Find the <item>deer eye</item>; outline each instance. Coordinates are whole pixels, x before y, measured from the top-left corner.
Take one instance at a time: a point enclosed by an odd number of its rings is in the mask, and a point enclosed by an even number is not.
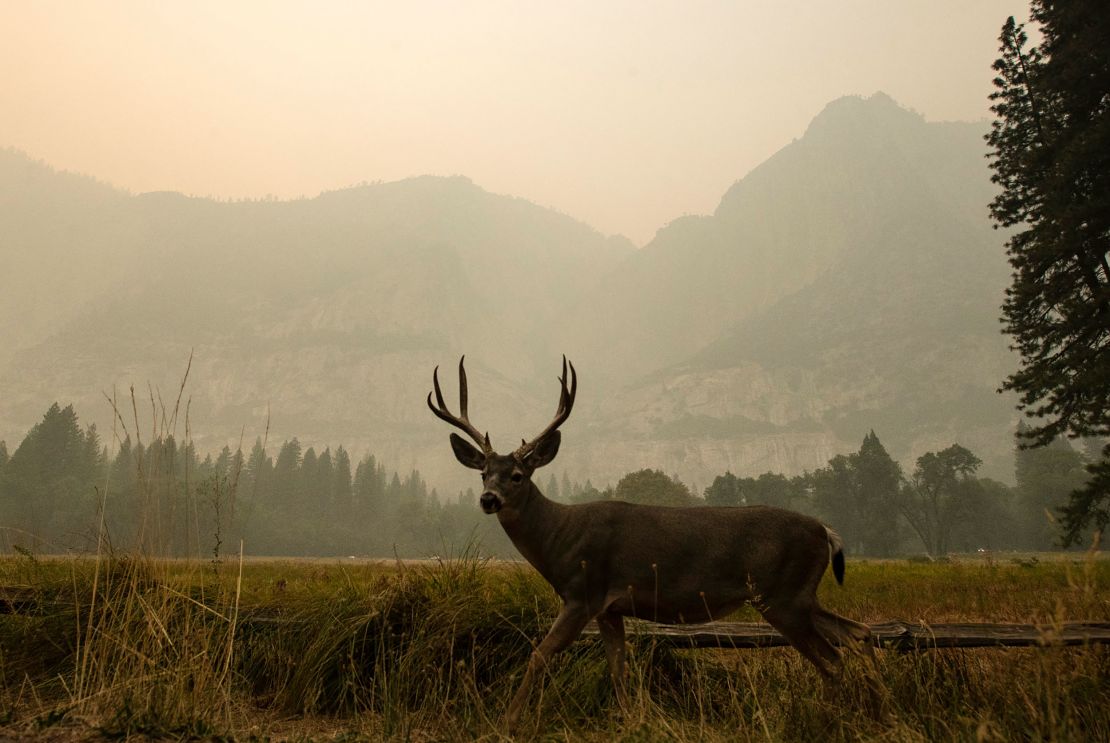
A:
[[[523,479],[522,473],[518,472],[514,472],[511,476],[512,482],[517,483],[521,482]]]

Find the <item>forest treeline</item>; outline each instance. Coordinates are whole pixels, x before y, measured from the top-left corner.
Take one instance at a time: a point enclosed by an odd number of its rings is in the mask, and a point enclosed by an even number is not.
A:
[[[214,454],[199,455],[192,443],[165,434],[145,443],[125,435],[112,456],[94,424],[81,429],[75,409],[54,404],[11,454],[0,441],[0,521],[6,545],[51,552],[94,549],[101,533],[111,549],[138,549],[158,555],[223,557],[238,552],[241,540],[249,555],[330,555],[419,556],[460,549],[479,538],[472,530],[481,525],[476,496],[463,494],[445,503],[415,469],[407,474],[390,471],[370,453],[355,463],[342,446],[320,452],[292,438],[270,452],[260,437],[248,451],[225,448]]]
[[[1042,449],[1015,448],[1015,486],[976,475],[981,462],[973,452],[958,444],[920,456],[909,473],[890,457],[874,430],[865,436],[857,453],[834,456],[825,467],[795,478],[769,473],[756,478],[737,478],[728,473],[718,477],[705,492],[706,502],[724,504],[763,503],[795,509],[818,516],[838,529],[851,553],[882,556],[925,552],[934,557],[953,552],[972,552],[980,550],[1051,550],[1059,547],[1058,509],[1066,505],[1070,494],[1084,485],[1089,477],[1086,465],[1098,458],[1100,442],[1089,439],[1079,451],[1063,438]]]
[[[95,549],[100,534],[112,549],[138,549],[162,555],[225,557],[243,548],[252,555],[341,555],[417,557],[458,553],[476,544],[483,553],[510,556],[515,552],[494,519],[482,515],[473,489],[444,497],[415,471],[392,472],[371,453],[354,462],[342,446],[317,451],[292,438],[271,450],[258,438],[250,448],[200,455],[191,442],[164,435],[144,443],[125,436],[111,456],[94,424],[81,428],[75,409],[53,404],[12,453],[0,441],[0,523],[3,545],[51,552]],[[852,554],[884,556],[922,552],[935,556],[986,549],[1046,550],[1056,547],[1055,512],[1087,478],[1085,466],[1101,444],[1093,439],[1080,451],[1063,439],[1043,448],[1016,450],[1015,486],[976,476],[980,459],[959,444],[920,456],[908,474],[889,455],[873,431],[865,437],[858,452],[834,457],[827,466],[794,478],[772,473],[746,478],[723,472],[700,494],[662,471],[646,469],[627,474],[614,487],[575,482],[569,475],[538,472],[534,479],[548,497],[564,502],[612,499],[659,505],[773,505],[813,514],[837,528]]]

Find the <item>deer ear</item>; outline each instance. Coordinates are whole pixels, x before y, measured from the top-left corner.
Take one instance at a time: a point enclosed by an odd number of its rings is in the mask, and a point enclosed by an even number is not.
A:
[[[525,460],[525,464],[532,469],[537,469],[550,463],[555,457],[558,452],[561,440],[561,434],[559,430],[555,430],[543,438],[527,456]]]
[[[481,470],[485,465],[487,456],[457,434],[451,433],[450,438],[451,445],[454,453],[459,462],[468,468]]]

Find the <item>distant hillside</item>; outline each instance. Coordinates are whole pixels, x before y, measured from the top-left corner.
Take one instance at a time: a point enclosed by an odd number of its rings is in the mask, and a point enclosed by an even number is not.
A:
[[[1008,274],[1000,235],[990,229],[983,124],[931,123],[878,94],[835,100],[814,120],[806,133],[733,185],[712,215],[684,217],[663,228],[643,249],[520,199],[489,194],[464,178],[420,178],[343,190],[300,201],[224,203],[169,194],[130,195],[46,168],[11,152],[0,155],[0,232],[5,261],[18,267],[3,283],[0,438],[17,441],[53,399],[75,403],[81,415],[111,425],[103,393],[151,384],[172,398],[192,349],[190,425],[201,449],[261,433],[271,410],[271,440],[297,435],[307,444],[342,443],[357,455],[369,448],[391,467],[418,466],[431,483],[453,488],[474,479],[455,464],[446,445],[447,429],[423,408],[433,365],[444,364],[450,399],[455,400],[453,363],[465,351],[471,373],[471,414],[502,449],[540,429],[553,411],[558,355],[565,351],[581,371],[580,396],[556,469],[600,484],[642,467],[661,468],[702,489],[727,468],[738,474],[813,469],[835,454],[855,448],[870,428],[906,463],[923,451],[958,441],[984,457],[986,475],[1011,477],[1013,404],[994,390],[1014,363],[996,320]]]
[[[986,218],[992,190],[984,157],[983,124],[927,123],[879,93],[868,99],[846,98],[833,102],[812,123],[805,134],[730,188],[713,216],[683,219],[671,225],[606,284],[613,288],[586,311],[618,319],[592,342],[620,349],[608,368],[634,368],[647,373],[610,401],[604,412],[606,439],[617,450],[629,432],[652,446],[660,465],[703,483],[711,471],[798,470],[821,465],[832,453],[854,449],[872,427],[895,455],[905,460],[957,440],[980,453],[991,476],[1012,478],[1013,399],[994,393],[1014,364],[997,319],[1008,275],[1001,238]],[[611,457],[607,443],[597,456]]]
[[[830,104],[811,124],[805,136],[777,153],[730,188],[713,215],[684,217],[661,229],[655,239],[606,279],[606,289],[579,308],[577,316],[599,318],[603,324],[587,343],[606,367],[652,371],[681,361],[717,340],[739,320],[759,312],[817,279],[842,260],[898,235],[933,219],[990,229],[985,218],[990,186],[983,157],[982,126],[965,124],[928,124],[883,94],[867,99],[846,97]],[[997,246],[988,251],[998,260]]]
[[[467,351],[479,380],[485,367],[496,377],[496,396],[508,396],[510,403],[488,400],[492,421],[512,421],[533,404],[512,403],[515,388],[540,378],[550,381],[558,356],[545,329],[558,320],[558,310],[595,288],[581,277],[601,276],[634,249],[626,239],[606,237],[570,218],[517,199],[487,193],[464,178],[423,178],[338,191],[302,201],[223,203],[165,193],[117,198],[114,217],[128,229],[118,245],[91,229],[84,240],[64,232],[48,249],[62,255],[71,241],[89,256],[90,266],[117,250],[135,260],[128,281],[90,280],[102,293],[60,314],[39,342],[18,344],[0,379],[7,393],[2,404],[3,437],[17,441],[54,398],[73,402],[84,417],[112,423],[103,394],[137,385],[140,399],[148,397],[147,382],[172,399],[191,350],[195,353],[191,382],[193,428],[201,446],[237,437],[239,429],[262,433],[267,407],[272,411],[272,436],[341,443],[388,453],[404,467],[414,460],[413,430],[428,438],[433,420],[422,404],[435,363],[450,364]],[[54,291],[52,267],[40,267],[26,292],[65,307],[69,295]],[[44,187],[37,198],[54,210],[66,207]],[[67,182],[62,175],[39,172],[39,179],[53,178],[64,196]],[[3,322],[15,328],[21,316],[9,313]],[[16,224],[17,245],[27,244]]]
[[[109,286],[127,278],[139,247],[135,218],[129,209],[130,195],[85,177],[57,171],[12,150],[0,149],[0,339],[0,366],[16,349],[38,342],[84,310],[85,304],[106,294]]]

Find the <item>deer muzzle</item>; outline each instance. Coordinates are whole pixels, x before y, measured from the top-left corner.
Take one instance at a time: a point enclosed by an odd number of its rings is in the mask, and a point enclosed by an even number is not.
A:
[[[503,504],[501,498],[498,494],[491,491],[486,491],[481,494],[479,501],[480,506],[484,513],[488,514],[492,514],[501,510]]]

